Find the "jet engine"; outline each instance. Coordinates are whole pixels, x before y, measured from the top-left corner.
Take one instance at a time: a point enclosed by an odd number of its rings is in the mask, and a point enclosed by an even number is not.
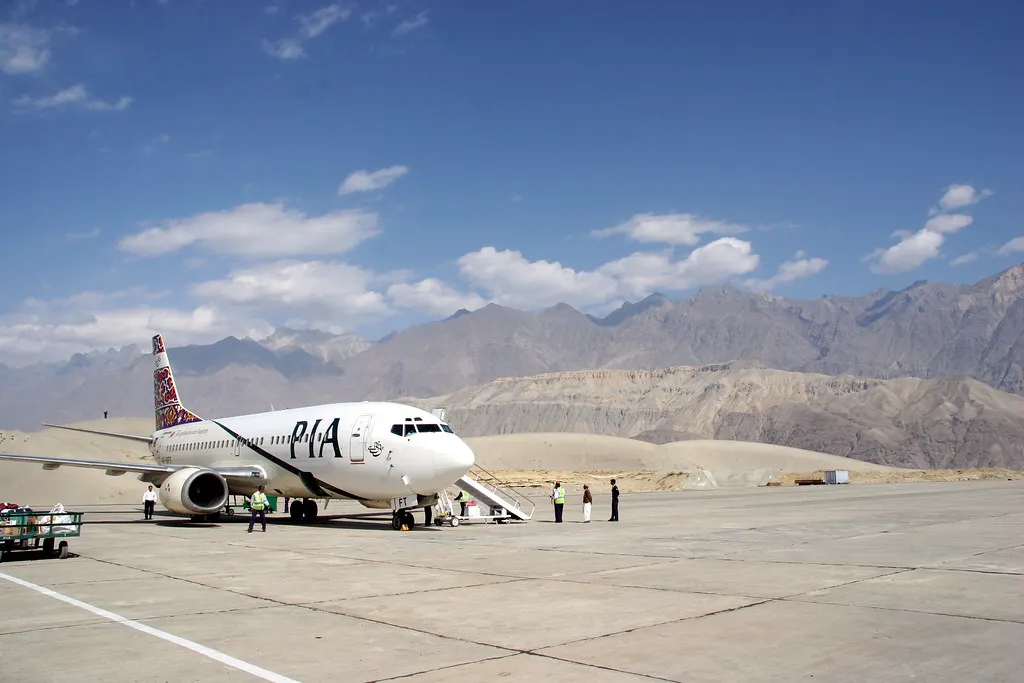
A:
[[[173,512],[181,514],[207,514],[219,511],[226,505],[230,489],[224,477],[214,470],[204,468],[190,467],[174,472],[164,480],[160,488],[160,498],[162,505]]]

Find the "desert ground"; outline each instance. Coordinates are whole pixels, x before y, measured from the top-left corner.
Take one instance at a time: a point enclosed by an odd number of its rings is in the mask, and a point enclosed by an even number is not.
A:
[[[569,433],[539,433],[473,437],[465,439],[477,455],[477,464],[506,482],[535,494],[549,487],[553,481],[561,481],[569,492],[578,493],[586,482],[596,491],[607,490],[609,478],[615,478],[622,492],[645,492],[695,490],[697,481],[714,480],[713,488],[727,488],[793,484],[798,479],[821,479],[825,470],[848,470],[852,484],[865,484],[1023,479],[1024,472],[998,469],[953,470],[916,470],[879,465],[837,456],[767,444],[721,440],[693,440],[657,445],[642,441],[610,436]],[[44,472],[38,464],[0,462],[0,500],[32,505],[118,503],[137,503],[145,486],[132,473],[111,478],[99,470],[65,468]],[[146,444],[46,427],[36,432],[0,431],[0,452],[100,460],[146,460],[148,452]],[[153,432],[152,418],[114,418],[77,423],[73,425],[142,436]]]

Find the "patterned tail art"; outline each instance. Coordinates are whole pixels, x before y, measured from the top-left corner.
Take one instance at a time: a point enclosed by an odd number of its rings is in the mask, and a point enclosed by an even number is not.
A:
[[[157,335],[152,338],[153,346],[153,354],[155,358],[154,381],[154,395],[156,426],[158,430],[189,423],[203,421],[200,417],[194,414],[183,407],[177,393],[167,353],[161,335]]]

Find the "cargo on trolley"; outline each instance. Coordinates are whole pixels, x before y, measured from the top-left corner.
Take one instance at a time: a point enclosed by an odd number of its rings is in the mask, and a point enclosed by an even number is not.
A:
[[[82,513],[66,511],[59,502],[48,512],[36,511],[26,507],[7,507],[0,510],[0,563],[10,553],[17,551],[34,550],[42,549],[47,556],[65,559],[70,552],[67,538],[81,536]]]

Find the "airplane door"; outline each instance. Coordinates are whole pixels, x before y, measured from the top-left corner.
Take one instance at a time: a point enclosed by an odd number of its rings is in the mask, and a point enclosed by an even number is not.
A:
[[[363,462],[365,457],[366,437],[367,439],[369,428],[369,423],[372,417],[371,415],[360,415],[352,428],[349,445],[350,460],[353,462]]]

